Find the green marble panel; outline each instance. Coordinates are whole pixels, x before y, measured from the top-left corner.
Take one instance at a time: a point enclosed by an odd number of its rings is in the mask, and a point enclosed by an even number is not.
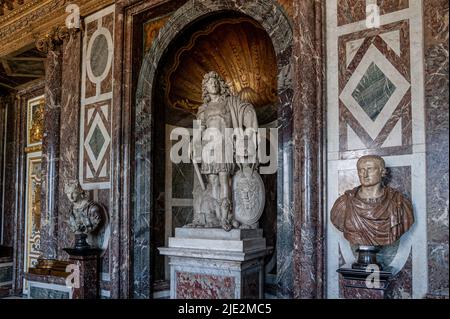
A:
[[[361,107],[374,122],[394,92],[396,87],[379,68],[372,62],[356,88],[352,94],[352,95]]]
[[[96,126],[92,135],[91,139],[89,140],[89,144],[96,159],[98,159],[98,157],[103,146],[105,142],[105,139],[102,133],[102,132],[98,126]]]
[[[4,266],[0,265],[0,283],[8,282],[12,281],[12,274],[13,270],[12,266]]]
[[[58,290],[47,288],[32,286],[30,288],[30,297],[34,299],[69,299],[70,296],[68,292]]]

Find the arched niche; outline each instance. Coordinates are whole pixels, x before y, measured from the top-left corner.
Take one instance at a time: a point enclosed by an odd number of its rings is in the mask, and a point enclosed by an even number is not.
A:
[[[277,199],[276,208],[278,221],[282,220],[292,209],[292,99],[293,95],[292,80],[292,47],[293,37],[292,28],[286,15],[276,2],[268,0],[233,2],[219,2],[209,0],[205,1],[190,1],[176,11],[160,31],[150,50],[145,54],[139,76],[136,94],[136,106],[134,128],[134,145],[133,190],[132,215],[133,269],[134,295],[142,297],[150,297],[151,287],[153,280],[152,266],[155,259],[155,249],[158,243],[153,241],[153,230],[159,226],[154,224],[153,212],[158,199],[154,197],[155,154],[158,150],[154,148],[156,139],[155,132],[157,119],[155,110],[161,106],[155,94],[160,86],[159,77],[165,54],[171,51],[171,46],[185,34],[208,19],[213,20],[225,13],[251,19],[261,26],[270,38],[275,54],[277,75],[276,80],[276,99],[278,135],[278,168],[276,185]],[[277,222],[277,237],[287,235],[284,222]],[[275,262],[279,264],[283,256],[279,256]],[[283,242],[283,238],[277,238],[277,242]]]

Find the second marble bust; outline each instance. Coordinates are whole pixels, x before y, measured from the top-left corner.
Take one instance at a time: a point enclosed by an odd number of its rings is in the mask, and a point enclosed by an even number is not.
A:
[[[361,185],[351,190],[347,191],[337,199],[331,211],[331,220],[338,230],[342,231],[345,237],[351,244],[369,246],[380,246],[391,245],[401,237],[404,233],[410,229],[414,222],[414,216],[411,202],[402,193],[388,186],[384,186],[382,180],[386,172],[384,160],[379,156],[370,155],[361,157],[357,163],[358,174]]]

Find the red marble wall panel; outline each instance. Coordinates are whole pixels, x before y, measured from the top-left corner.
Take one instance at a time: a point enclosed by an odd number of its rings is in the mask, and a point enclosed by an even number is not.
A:
[[[449,297],[449,187],[449,100],[449,2],[445,0],[424,0],[425,82],[426,125],[427,165],[427,216],[428,264],[428,298],[434,298]]]
[[[391,13],[399,10],[406,9],[409,7],[409,1],[418,1],[416,0],[378,0],[377,3],[380,8],[380,13],[381,15]]]
[[[339,26],[363,20],[366,18],[366,2],[362,0],[338,0],[337,6],[338,12],[338,24]]]
[[[236,285],[234,277],[194,273],[184,272],[176,272],[176,295],[178,299],[235,299],[235,289]]]
[[[111,67],[106,78],[102,81],[101,85],[100,94],[107,93],[112,91],[112,76],[113,68]],[[113,30],[114,14],[112,13],[102,17],[102,26],[108,29],[113,36]],[[113,38],[113,42],[114,44],[114,40]]]
[[[87,75],[85,75],[85,86],[85,91],[84,98],[88,98],[92,97],[96,95],[96,84],[92,82],[88,79]],[[85,35],[86,47],[82,50],[87,50],[87,46],[92,35],[95,31],[97,29],[97,25],[96,21],[92,21],[92,22],[86,24],[86,28]],[[86,51],[83,53],[86,54]]]

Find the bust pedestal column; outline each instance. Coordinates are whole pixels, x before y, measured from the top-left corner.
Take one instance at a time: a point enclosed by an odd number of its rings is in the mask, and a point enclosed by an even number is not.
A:
[[[101,250],[92,248],[81,249],[71,248],[67,248],[63,249],[69,254],[69,261],[70,263],[78,266],[79,276],[72,281],[73,287],[73,292],[72,299],[95,299],[99,298],[99,263]],[[76,277],[76,270],[74,274]]]
[[[368,267],[367,269],[358,268],[354,268],[350,265],[338,269],[337,272],[341,274],[340,279],[341,293],[345,299],[386,299],[391,282],[392,282],[393,276],[391,269],[378,270],[376,266],[373,268]]]
[[[159,248],[161,254],[169,257],[170,272],[171,276],[170,285],[170,298],[175,299],[246,299],[263,298],[264,272],[264,257],[267,253],[266,240],[262,236],[262,229],[233,229],[227,232],[222,229],[200,228],[176,228],[174,237],[169,238],[168,247]]]

